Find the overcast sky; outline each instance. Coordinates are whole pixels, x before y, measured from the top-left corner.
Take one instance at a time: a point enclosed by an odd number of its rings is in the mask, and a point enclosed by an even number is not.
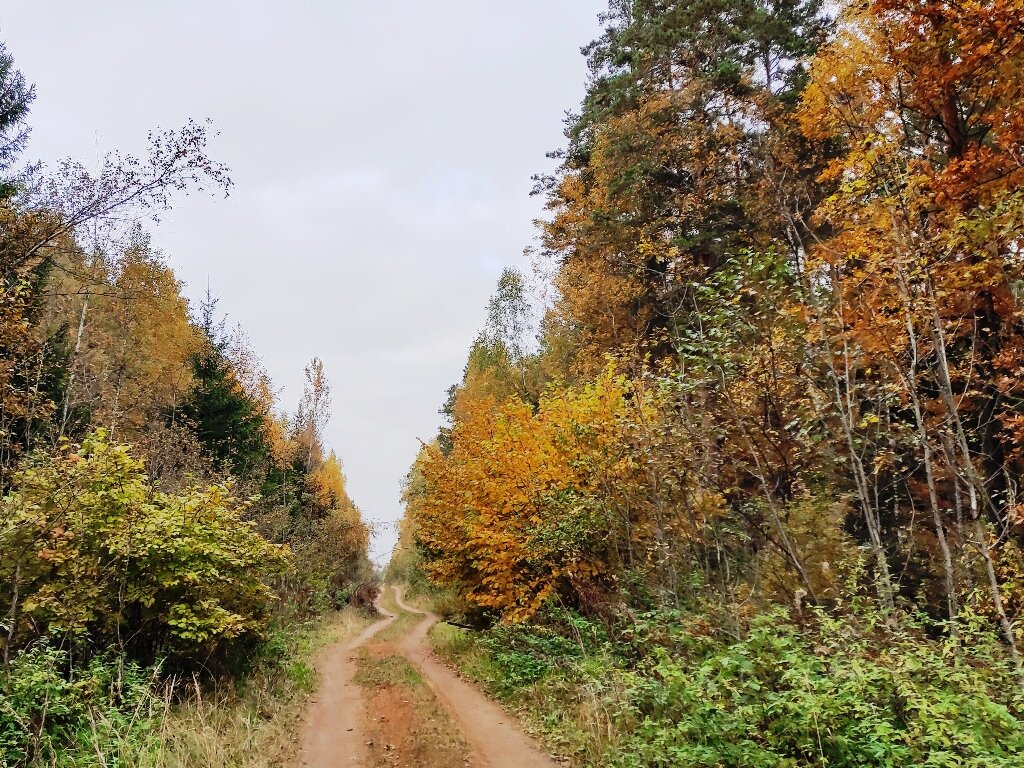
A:
[[[486,302],[504,265],[525,265],[522,250],[532,242],[541,200],[529,197],[531,174],[551,168],[543,153],[563,146],[562,117],[581,100],[587,69],[578,49],[596,36],[605,0],[452,0],[328,1],[129,0],[4,0],[0,32],[19,68],[37,87],[29,156],[50,163],[67,156],[89,162],[108,149],[144,153],[147,129],[177,127],[190,117],[212,119],[219,132],[210,153],[230,166],[236,186],[229,200],[192,197],[179,203],[154,234],[193,299],[204,294],[208,281],[230,322],[241,322],[290,409],[301,392],[302,367],[313,355],[324,359],[335,402],[327,440],[344,461],[351,495],[370,521],[396,521],[400,516],[399,485],[419,446],[436,432],[446,389],[459,378],[468,347],[484,319]],[[373,544],[376,557],[386,559],[395,538],[385,525]]]

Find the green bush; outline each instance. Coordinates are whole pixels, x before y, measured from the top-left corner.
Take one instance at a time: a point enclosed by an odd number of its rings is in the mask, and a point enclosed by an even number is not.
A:
[[[575,755],[578,764],[624,768],[753,768],[811,766],[850,768],[916,766],[970,766],[974,768],[1009,768],[1024,765],[1024,694],[997,637],[964,626],[959,646],[922,618],[903,617],[900,631],[893,631],[861,606],[841,619],[822,614],[803,625],[794,624],[784,609],[757,616],[740,640],[713,633],[705,616],[669,611],[640,615],[628,626],[619,626],[609,639],[584,619],[563,617],[561,626],[497,626],[474,640],[487,659],[476,664],[494,693],[528,710],[534,722],[548,729],[554,744]]]
[[[267,543],[242,516],[246,506],[234,498],[228,486],[195,488],[179,494],[161,493],[152,487],[141,462],[132,457],[128,446],[110,444],[101,431],[77,446],[65,444],[60,451],[33,457],[15,477],[15,487],[0,503],[0,601],[11,607],[6,627],[7,654],[45,635],[70,638],[80,650],[112,646],[150,664],[160,655],[175,663],[206,662],[233,640],[260,635],[268,625],[276,599],[269,583],[291,565],[288,549]]]
[[[490,685],[497,695],[507,697],[517,690],[542,680],[557,669],[579,659],[582,652],[581,647],[569,639],[546,627],[510,624],[499,624],[482,636],[481,643],[488,652],[497,673]]]
[[[823,616],[813,634],[793,626],[783,612],[759,616],[743,641],[719,645],[701,658],[676,657],[660,648],[653,663],[636,676],[630,695],[637,725],[621,745],[613,765],[629,768],[641,766],[901,766],[1019,766],[1024,755],[1024,698],[1000,651],[986,638],[975,638],[973,646],[959,652],[953,643],[930,640],[914,625],[894,635]]]
[[[153,673],[126,661],[94,658],[80,669],[70,672],[70,659],[65,651],[40,645],[16,655],[0,673],[0,766],[45,765],[66,766],[119,765],[117,758],[127,746],[136,756],[146,750],[163,703],[154,693]]]

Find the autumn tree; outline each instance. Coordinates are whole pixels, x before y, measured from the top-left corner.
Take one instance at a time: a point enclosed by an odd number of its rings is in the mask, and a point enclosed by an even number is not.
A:
[[[440,412],[451,425],[458,422],[469,403],[489,398],[499,405],[512,396],[529,402],[536,402],[546,375],[538,358],[533,354],[536,309],[529,293],[526,277],[516,269],[505,269],[500,276],[494,292],[488,301],[486,321],[470,350],[461,381],[449,389],[447,400]],[[450,449],[450,428],[443,427],[440,436],[440,444],[444,450]]]
[[[741,249],[764,249],[777,242],[788,248],[787,226],[794,213],[780,177],[791,170],[774,170],[781,158],[800,151],[771,130],[785,120],[805,80],[805,62],[822,39],[826,24],[819,2],[762,3],[745,0],[717,0],[697,3],[649,2],[613,4],[606,34],[587,49],[593,77],[581,112],[567,127],[569,144],[559,176],[542,181],[553,217],[544,227],[544,246],[562,264],[554,280],[560,296],[549,325],[572,338],[579,372],[598,370],[607,351],[670,353],[672,335],[689,321],[693,288]]]
[[[295,420],[296,439],[304,446],[304,460],[307,471],[312,472],[323,459],[320,449],[326,426],[330,419],[331,397],[329,383],[326,376],[323,363],[319,358],[314,358],[304,369],[304,387]]]
[[[1021,328],[1016,288],[1020,267],[1016,253],[1022,218],[1017,204],[1024,122],[1020,98],[1024,68],[1021,8],[1011,1],[976,4],[967,9],[947,2],[910,3],[881,1],[848,9],[841,35],[818,57],[800,116],[805,133],[814,140],[840,140],[844,149],[824,174],[839,187],[818,212],[837,232],[812,250],[818,272],[830,282],[827,309],[817,315],[823,330],[820,343],[837,374],[839,400],[848,400],[852,380],[863,392],[845,411],[846,430],[858,441],[864,425],[883,423],[890,434],[904,424],[912,436],[893,448],[913,474],[915,485],[906,492],[930,510],[934,543],[941,556],[947,616],[954,617],[978,562],[988,600],[1015,654],[1015,633],[998,571],[999,549],[1017,539],[1016,490],[1019,480],[1012,429]],[[865,412],[865,395],[878,403]]]
[[[18,182],[16,192],[0,203],[0,325],[0,341],[6,346],[0,367],[2,441],[0,474],[8,477],[20,455],[56,413],[62,423],[69,419],[67,388],[60,382],[71,376],[61,370],[69,362],[67,334],[74,333],[77,343],[88,319],[88,298],[94,293],[107,293],[109,275],[118,273],[118,266],[107,261],[128,245],[140,219],[156,217],[169,207],[174,193],[197,189],[230,189],[226,167],[206,156],[208,130],[205,124],[190,122],[183,129],[151,133],[149,155],[143,159],[111,153],[103,160],[97,174],[70,160],[49,174],[40,165]],[[76,288],[83,298],[80,314],[63,325],[45,326],[57,336],[46,336],[42,325],[50,277],[68,268],[77,271],[77,277],[95,282]],[[26,105],[32,91],[13,75],[8,62],[9,93],[21,92]],[[41,395],[44,380],[48,385],[54,398]]]

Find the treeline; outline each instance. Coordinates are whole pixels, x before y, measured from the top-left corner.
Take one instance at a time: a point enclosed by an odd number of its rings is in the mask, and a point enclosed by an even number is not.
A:
[[[585,50],[592,72],[582,109],[569,118],[559,172],[536,180],[549,212],[540,234],[557,298],[544,310],[537,347],[525,344],[522,330],[534,306],[523,277],[505,273],[487,323],[445,408],[451,424],[419,456],[409,480],[407,546],[434,581],[453,590],[481,627],[504,619],[490,648],[506,664],[497,688],[534,708],[561,705],[563,731],[591,723],[572,749],[601,765],[1013,765],[1024,749],[1022,641],[1024,517],[1020,514],[1024,392],[1021,236],[1024,231],[1024,8],[1012,1],[878,0],[835,8],[813,0],[632,1],[611,3],[605,33]]]
[[[16,69],[11,55],[0,45],[0,558],[0,765],[87,764],[104,759],[105,739],[148,727],[132,696],[179,673],[202,678],[243,673],[277,626],[345,602],[349,593],[371,570],[367,555],[369,533],[348,493],[339,460],[325,448],[323,431],[330,416],[330,391],[323,365],[315,358],[305,370],[306,387],[295,414],[280,409],[273,386],[240,329],[227,329],[211,296],[197,309],[184,298],[181,284],[141,224],[168,209],[175,194],[202,191],[226,194],[232,185],[226,168],[206,155],[208,126],[190,121],[182,130],[153,132],[146,158],[110,154],[95,171],[69,160],[55,169],[21,164],[34,89]]]

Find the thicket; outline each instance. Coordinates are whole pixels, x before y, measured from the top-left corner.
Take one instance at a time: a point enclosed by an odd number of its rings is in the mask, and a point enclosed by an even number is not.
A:
[[[600,651],[540,677],[560,686],[563,705],[590,690],[606,721],[589,738],[614,742],[614,750],[589,754],[599,765],[1010,764],[1020,760],[1022,602],[1021,417],[1022,284],[1020,183],[1024,178],[1024,9],[1009,0],[850,3],[837,10],[813,1],[611,2],[605,34],[585,50],[593,72],[581,110],[569,118],[559,172],[536,181],[549,206],[537,255],[554,288],[532,346],[523,331],[536,305],[524,277],[503,275],[486,323],[443,410],[450,422],[416,460],[407,491],[408,533],[425,574],[456,595],[468,619],[499,637],[513,624],[522,644],[551,635],[583,643],[577,620],[608,639]],[[543,643],[497,675],[542,703],[528,670],[561,657]],[[485,639],[499,668],[509,651]],[[645,638],[649,651],[631,652],[633,636]]]
[[[865,605],[837,616],[819,613],[798,623],[782,609],[757,614],[740,638],[712,631],[711,613],[664,609],[640,613],[611,627],[575,614],[547,615],[532,624],[500,624],[479,634],[443,627],[434,638],[440,650],[526,718],[576,765],[636,767],[644,766],[882,766],[933,765],[1016,766],[1024,749],[1024,697],[1013,683],[1013,668],[997,635],[975,630],[969,650],[933,636],[937,629],[926,617],[906,617],[900,630],[891,630],[877,611]]]
[[[0,764],[9,766],[118,764],[144,755],[166,711],[162,692],[175,689],[174,680],[193,675],[203,684],[244,675],[288,623],[344,603],[356,584],[370,576],[367,528],[347,492],[340,461],[324,447],[323,432],[330,415],[330,389],[322,363],[315,358],[306,369],[306,388],[294,415],[279,408],[272,385],[240,329],[227,329],[211,296],[199,307],[189,306],[176,276],[153,245],[142,223],[169,208],[176,193],[230,191],[228,169],[206,155],[209,126],[191,121],[179,130],[153,132],[146,158],[110,154],[95,172],[69,160],[50,170],[36,163],[19,168],[34,90],[15,68],[12,55],[0,47],[0,650]]]

